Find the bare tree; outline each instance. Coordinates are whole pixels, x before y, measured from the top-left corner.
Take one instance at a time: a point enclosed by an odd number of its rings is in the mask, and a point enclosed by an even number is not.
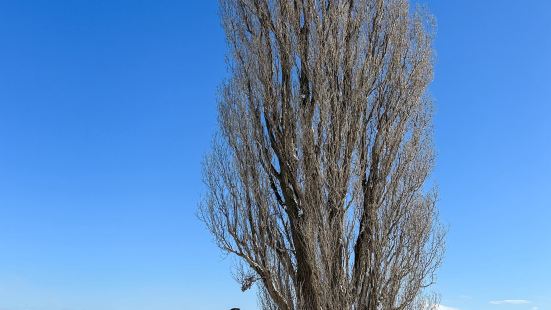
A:
[[[434,190],[424,185],[433,165],[431,121],[432,105],[426,89],[432,78],[432,20],[428,14],[410,8],[407,0],[220,0],[221,14],[231,52],[229,63],[231,77],[223,84],[219,105],[220,134],[215,139],[212,153],[205,159],[204,178],[208,190],[199,212],[223,251],[234,254],[243,262],[238,277],[244,291],[257,282],[262,309],[423,309],[431,305],[425,289],[435,282],[435,272],[440,263],[444,246],[444,233],[437,221]]]

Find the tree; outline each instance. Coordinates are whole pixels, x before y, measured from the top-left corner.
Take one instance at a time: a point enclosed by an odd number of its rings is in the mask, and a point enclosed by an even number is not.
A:
[[[444,232],[437,220],[436,191],[424,185],[433,165],[432,130],[432,103],[426,91],[432,77],[432,19],[419,9],[412,10],[406,0],[220,0],[221,15],[230,49],[229,69],[232,76],[222,85],[219,107],[220,134],[214,139],[212,152],[205,160],[203,177],[208,191],[200,207],[200,214],[222,251],[236,255],[242,263],[237,276],[244,291],[257,283],[263,309],[419,309],[431,306],[426,288],[434,283],[444,246]]]

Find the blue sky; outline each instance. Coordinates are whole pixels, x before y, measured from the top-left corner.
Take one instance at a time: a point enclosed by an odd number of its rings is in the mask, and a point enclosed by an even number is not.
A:
[[[225,74],[225,41],[217,16],[216,1],[132,0],[0,1],[0,310],[149,310],[257,308],[253,292],[241,293],[230,274],[232,259],[222,256],[194,212],[201,195],[200,164],[216,126],[216,89]],[[436,76],[430,90],[436,102],[435,132],[438,161],[434,177],[440,188],[441,219],[449,226],[447,253],[436,288],[441,293],[443,305],[460,310],[551,310],[551,197],[551,1],[426,0],[438,21]]]

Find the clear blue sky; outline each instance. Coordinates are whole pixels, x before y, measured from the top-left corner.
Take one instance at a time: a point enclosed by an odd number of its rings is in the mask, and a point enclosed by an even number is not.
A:
[[[229,274],[232,260],[222,256],[195,215],[196,205],[201,195],[200,164],[216,125],[216,88],[225,74],[225,41],[217,16],[216,1],[147,0],[13,1],[0,1],[0,310],[150,310],[256,308],[255,293],[241,293]],[[450,226],[446,259],[437,284],[444,305],[462,310],[551,310],[551,2],[545,0],[509,1],[452,0],[446,1],[426,0],[438,20],[436,79],[431,88],[437,104],[435,126],[438,161],[434,176],[440,186],[441,219]],[[515,305],[502,300],[526,300]]]

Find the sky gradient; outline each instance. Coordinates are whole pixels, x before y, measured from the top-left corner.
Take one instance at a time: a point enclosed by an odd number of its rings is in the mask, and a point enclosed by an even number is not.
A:
[[[0,310],[151,310],[257,308],[255,292],[241,293],[231,274],[232,259],[219,253],[195,212],[203,190],[200,173],[202,156],[208,151],[216,125],[216,90],[225,75],[226,46],[218,18],[216,1],[134,0],[0,1]],[[551,130],[551,1],[537,1],[423,0],[438,20],[435,77],[430,91],[436,102],[434,129],[438,158],[433,177],[440,190],[439,201],[441,220],[449,227],[446,258],[435,289],[441,293],[443,309],[478,310],[551,310]]]

